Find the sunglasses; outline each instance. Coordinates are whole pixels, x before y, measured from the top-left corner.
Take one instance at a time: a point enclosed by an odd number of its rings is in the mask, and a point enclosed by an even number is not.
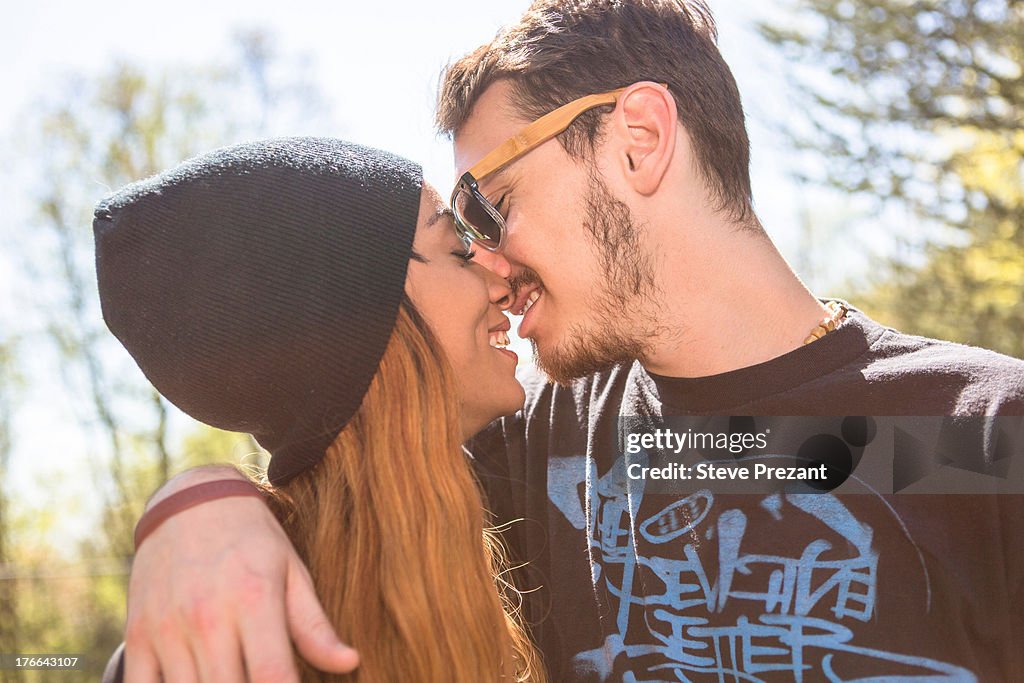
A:
[[[498,209],[480,193],[478,183],[566,130],[575,119],[585,112],[598,106],[614,104],[626,87],[604,93],[588,95],[568,103],[552,111],[529,124],[489,153],[462,175],[451,195],[450,205],[455,218],[456,232],[467,245],[474,244],[491,251],[498,251],[503,245],[506,229],[505,220]]]

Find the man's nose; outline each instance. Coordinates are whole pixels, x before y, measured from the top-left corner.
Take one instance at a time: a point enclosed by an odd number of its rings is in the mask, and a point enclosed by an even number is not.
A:
[[[482,265],[500,278],[507,279],[511,274],[511,266],[507,258],[500,253],[492,252],[481,247],[477,247],[475,250],[474,262]]]

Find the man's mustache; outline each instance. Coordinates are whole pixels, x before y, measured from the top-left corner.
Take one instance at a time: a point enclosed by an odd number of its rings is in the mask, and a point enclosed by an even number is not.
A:
[[[513,293],[514,298],[522,288],[535,284],[543,287],[543,283],[537,272],[525,267],[522,271],[509,279],[508,283]]]

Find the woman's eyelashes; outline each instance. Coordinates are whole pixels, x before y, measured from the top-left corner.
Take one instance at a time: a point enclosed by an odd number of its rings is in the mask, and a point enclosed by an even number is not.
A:
[[[451,254],[461,260],[463,265],[469,265],[476,254],[475,250],[467,247],[466,249],[453,250]]]

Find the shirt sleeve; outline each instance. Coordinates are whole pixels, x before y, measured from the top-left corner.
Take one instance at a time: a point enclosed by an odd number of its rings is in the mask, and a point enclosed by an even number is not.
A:
[[[121,643],[111,656],[104,671],[101,681],[104,683],[123,683],[124,675],[124,643]]]

